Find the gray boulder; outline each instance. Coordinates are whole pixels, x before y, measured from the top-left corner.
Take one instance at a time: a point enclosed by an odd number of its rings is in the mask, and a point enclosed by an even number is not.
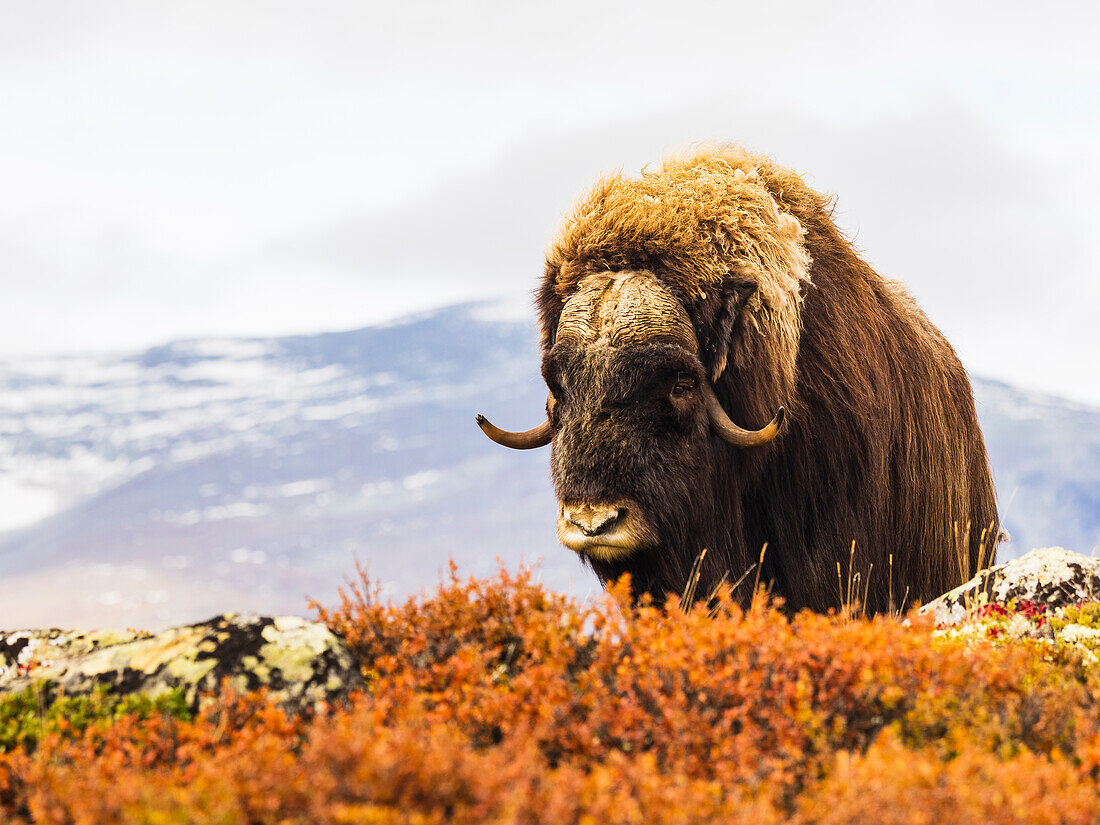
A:
[[[938,634],[975,639],[1006,641],[1017,639],[1034,639],[1077,650],[1089,662],[1100,663],[1100,566],[1100,559],[1073,553],[1061,548],[1042,548],[982,572],[968,582],[920,608],[919,613],[930,615],[936,623]]]
[[[1059,547],[1033,549],[1021,557],[983,571],[968,582],[921,607],[919,613],[932,615],[937,625],[957,625],[971,614],[991,604],[1012,608],[1027,602],[1047,612],[1066,607],[1100,600],[1100,559],[1071,552]]]
[[[225,681],[239,693],[263,688],[290,713],[300,713],[344,699],[351,690],[361,685],[358,664],[343,641],[324,625],[296,617],[265,617],[228,614],[195,624],[173,628],[155,634],[111,631],[70,631],[55,629],[0,631],[0,696],[39,685],[51,695],[85,695],[104,688],[120,694],[141,693],[152,697],[181,688],[192,710],[199,710],[207,694]]]

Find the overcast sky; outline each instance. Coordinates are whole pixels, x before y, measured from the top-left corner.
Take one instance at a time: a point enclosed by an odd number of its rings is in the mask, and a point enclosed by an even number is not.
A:
[[[528,293],[540,275],[542,250],[568,203],[604,169],[633,171],[694,140],[738,140],[805,174],[812,186],[837,195],[840,222],[882,275],[904,279],[974,372],[1100,404],[1100,197],[1100,5],[1093,3],[742,3],[308,2],[0,2],[0,354],[121,350],[185,336],[271,334],[347,328],[462,299]]]

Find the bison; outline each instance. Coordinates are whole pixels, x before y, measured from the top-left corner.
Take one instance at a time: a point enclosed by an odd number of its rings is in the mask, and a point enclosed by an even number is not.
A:
[[[577,203],[550,247],[537,299],[541,329],[542,374],[549,389],[545,423],[524,433],[502,431],[478,415],[478,425],[496,442],[519,450],[552,444],[551,470],[558,501],[558,537],[606,582],[629,572],[635,595],[681,593],[691,576],[700,596],[760,565],[754,575],[790,608],[823,611],[859,599],[871,614],[939,596],[992,560],[1000,534],[993,483],[967,375],[951,346],[901,285],[880,276],[860,257],[832,220],[830,201],[769,159],[723,144],[675,157],[635,178],[606,175]],[[752,585],[737,591],[744,602]]]

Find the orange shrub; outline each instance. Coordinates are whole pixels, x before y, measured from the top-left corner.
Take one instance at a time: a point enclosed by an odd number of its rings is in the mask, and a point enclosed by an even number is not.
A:
[[[376,600],[365,577],[349,589],[338,608],[317,612],[359,655],[368,688],[345,705],[310,719],[289,720],[261,696],[224,697],[194,721],[130,718],[51,734],[34,750],[0,754],[0,819],[24,823],[341,823],[436,822],[482,823],[845,822],[1094,821],[1100,806],[1100,678],[1076,654],[1036,641],[966,641],[936,638],[928,624],[801,614],[791,619],[764,603],[746,612],[724,601],[713,616],[701,608],[685,613],[675,604],[628,606],[621,587],[606,600],[587,606],[541,588],[526,572],[463,582],[453,572],[434,596],[393,606]]]

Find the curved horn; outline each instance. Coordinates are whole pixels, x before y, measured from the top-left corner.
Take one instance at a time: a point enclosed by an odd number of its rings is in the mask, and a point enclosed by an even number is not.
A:
[[[501,445],[514,449],[531,449],[545,446],[551,442],[552,438],[551,426],[548,420],[530,430],[519,432],[506,431],[495,426],[482,415],[478,414],[475,421],[489,439]]]
[[[476,417],[476,422],[489,439],[497,443],[513,449],[531,449],[545,446],[552,441],[552,433],[549,418],[537,427],[526,431],[518,432],[506,431],[496,427],[479,413]],[[553,410],[554,398],[550,393],[547,404],[548,411]]]
[[[744,429],[733,423],[719,403],[713,388],[708,382],[704,381],[702,388],[706,407],[712,426],[723,440],[736,447],[752,447],[767,443],[775,438],[779,432],[785,419],[785,409],[780,407],[772,421],[760,430],[752,431]]]
[[[476,422],[489,439],[497,443],[513,449],[531,449],[545,446],[551,442],[552,436],[549,414],[553,411],[556,401],[552,393],[548,393],[547,404],[548,419],[533,429],[520,432],[513,432],[500,429],[487,420],[481,413],[476,416]]]

